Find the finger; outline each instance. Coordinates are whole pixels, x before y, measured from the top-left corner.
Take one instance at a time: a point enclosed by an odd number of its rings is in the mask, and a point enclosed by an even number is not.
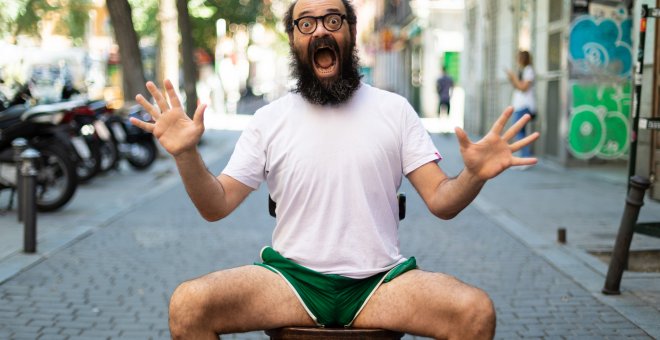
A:
[[[510,145],[510,150],[513,152],[517,151],[530,144],[539,138],[540,134],[539,132],[535,132],[516,142]]]
[[[512,161],[511,166],[516,166],[531,165],[535,165],[538,163],[538,159],[535,157],[530,157],[524,158],[518,157],[514,157]]]
[[[135,99],[154,119],[158,119],[160,116],[160,111],[150,103],[140,94],[138,94]]]
[[[153,133],[154,128],[154,124],[145,122],[134,117],[132,117],[129,119],[132,124],[145,131],[151,133]]]
[[[176,107],[182,107],[181,102],[180,102],[173,85],[169,79],[165,79],[165,87],[170,103],[173,108]]]
[[[494,124],[491,129],[491,133],[492,132],[496,134],[499,135],[506,125],[507,122],[510,118],[513,111],[513,108],[514,107],[510,106],[505,109],[497,120]]]
[[[506,141],[507,141],[514,137],[517,133],[523,129],[526,124],[531,120],[531,116],[529,114],[525,114],[517,121],[503,134],[502,138]]]
[[[199,104],[195,112],[193,117],[193,121],[194,123],[199,125],[199,124],[203,125],[204,119],[204,113],[206,109],[207,105],[205,104]]]
[[[535,132],[531,134],[520,140],[515,142],[516,143],[511,144],[511,148],[514,149],[515,147],[515,151],[516,151],[522,148],[531,144],[535,141],[540,137],[540,133],[539,132]]]
[[[163,113],[169,110],[169,106],[166,100],[163,95],[158,88],[153,82],[149,81],[148,83],[147,81],[147,87],[149,91],[152,95],[156,102],[161,113]]]
[[[468,148],[471,143],[471,141],[464,130],[459,127],[455,127],[455,133],[456,135],[461,148]]]

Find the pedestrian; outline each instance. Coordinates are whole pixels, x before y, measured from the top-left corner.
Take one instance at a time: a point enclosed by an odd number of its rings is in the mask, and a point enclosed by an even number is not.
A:
[[[536,117],[536,104],[533,89],[535,74],[532,65],[532,59],[531,54],[527,51],[518,51],[517,58],[518,73],[516,74],[510,70],[506,70],[507,76],[511,84],[514,88],[512,99],[512,105],[514,108],[514,121],[516,122],[523,118],[524,115],[529,115],[532,120]],[[520,130],[516,136],[517,140],[523,140],[527,135],[528,127],[526,123]],[[530,157],[532,154],[530,146],[528,145],[521,149],[521,157]],[[522,166],[517,169],[526,169],[526,166]]]
[[[439,100],[438,111],[438,117],[441,117],[443,105],[446,109],[446,115],[449,116],[450,112],[450,100],[453,92],[454,82],[452,77],[448,75],[446,66],[442,66],[442,75],[437,79],[436,84],[436,91],[438,95]]]
[[[202,216],[211,222],[226,217],[253,191],[265,182],[272,197],[277,203],[277,217],[271,246],[261,249],[261,263],[211,273],[183,283],[172,293],[169,318],[171,335],[177,339],[217,339],[217,335],[292,326],[342,326],[360,328],[381,328],[436,338],[489,339],[494,336],[495,313],[492,301],[484,291],[445,274],[428,272],[417,268],[414,257],[404,257],[399,248],[397,191],[405,174],[433,214],[442,219],[452,219],[473,200],[486,182],[511,166],[536,164],[537,159],[514,157],[511,153],[539,138],[537,133],[511,145],[509,141],[524,123],[525,119],[504,130],[513,109],[505,110],[485,137],[474,144],[462,129],[455,128],[465,166],[459,175],[449,178],[438,165],[441,157],[415,111],[403,97],[362,83],[356,49],[356,14],[349,0],[299,0],[291,4],[284,19],[293,61],[292,73],[297,82],[292,92],[258,110],[249,125],[242,133],[224,170],[216,176],[208,171],[196,146],[204,131],[203,118],[204,104],[199,106],[191,119],[185,114],[170,81],[164,83],[170,105],[153,82],[146,84],[156,103],[152,105],[140,94],[136,98],[153,117],[153,122],[130,121],[144,130],[150,131],[173,157],[188,194]]]

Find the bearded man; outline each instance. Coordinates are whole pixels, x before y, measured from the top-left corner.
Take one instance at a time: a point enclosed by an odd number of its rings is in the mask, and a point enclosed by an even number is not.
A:
[[[249,126],[242,134],[226,167],[218,176],[209,173],[196,147],[204,130],[203,119],[204,105],[198,107],[192,119],[185,114],[170,82],[164,82],[171,106],[153,83],[146,84],[157,103],[154,107],[141,96],[136,98],[153,117],[154,122],[131,121],[136,125],[154,134],[163,147],[173,156],[189,196],[202,216],[211,222],[226,217],[254,190],[264,181],[277,205],[277,220],[270,246],[261,250],[262,263],[212,273],[183,283],[174,291],[170,304],[170,330],[173,337],[179,339],[216,339],[219,334],[271,329],[287,326],[341,326],[361,328],[381,328],[435,338],[466,339],[488,339],[494,337],[495,315],[493,304],[485,292],[444,274],[427,272],[417,268],[414,257],[405,258],[399,251],[397,191],[405,174],[432,213],[443,220],[453,218],[474,199],[486,181],[512,166],[536,164],[536,158],[516,158],[511,154],[538,138],[538,132],[512,144],[507,143],[530,118],[526,116],[504,132],[504,127],[512,112],[510,108],[504,111],[489,133],[477,143],[472,143],[462,129],[455,128],[465,167],[458,176],[449,179],[437,164],[441,157],[411,106],[401,96],[372,87],[360,81],[356,49],[356,14],[349,0],[299,0],[291,5],[285,19],[297,85],[294,91],[258,110]]]

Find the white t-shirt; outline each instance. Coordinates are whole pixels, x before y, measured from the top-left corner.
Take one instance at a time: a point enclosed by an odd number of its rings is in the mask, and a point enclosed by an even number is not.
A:
[[[512,101],[512,105],[515,111],[518,111],[527,108],[532,112],[536,112],[536,105],[533,90],[533,85],[535,77],[534,71],[531,65],[528,65],[523,68],[522,75],[522,81],[530,81],[531,85],[526,91],[521,91],[517,89],[514,89]]]
[[[397,193],[404,175],[429,162],[441,160],[440,156],[414,110],[403,97],[362,84],[347,103],[337,106],[322,106],[310,104],[298,94],[289,94],[258,110],[250,124],[242,134],[223,173],[255,189],[265,180],[272,198],[277,204],[277,217],[272,239],[272,247],[284,256],[301,265],[322,273],[337,274],[353,278],[364,278],[389,269],[406,260],[399,251]]]

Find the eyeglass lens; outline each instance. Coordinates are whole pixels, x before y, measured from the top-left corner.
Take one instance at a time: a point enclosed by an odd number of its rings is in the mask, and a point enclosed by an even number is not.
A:
[[[336,31],[340,29],[342,24],[342,19],[341,15],[337,14],[326,14],[325,16],[319,17],[314,17],[310,16],[301,18],[297,20],[297,25],[302,34],[311,34],[316,30],[317,26],[317,19],[322,19],[323,24],[326,30],[331,31]]]

